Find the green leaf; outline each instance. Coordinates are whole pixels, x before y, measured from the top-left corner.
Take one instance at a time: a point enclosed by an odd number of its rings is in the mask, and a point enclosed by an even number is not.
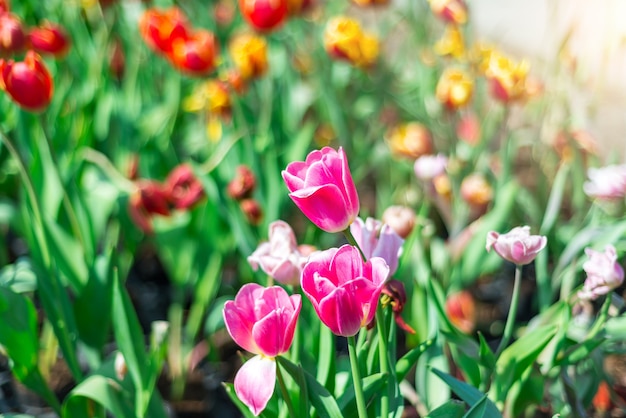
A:
[[[276,358],[280,365],[294,380],[298,381],[300,373],[304,374],[306,385],[307,395],[311,404],[315,407],[318,416],[322,418],[335,418],[343,416],[337,402],[326,388],[319,383],[314,377],[305,370],[281,356]]]
[[[452,399],[438,407],[430,412],[425,418],[462,418],[465,414],[466,408],[465,403],[457,400]]]
[[[370,401],[374,402],[378,399],[381,389],[386,386],[388,375],[383,373],[376,373],[362,379],[363,394],[367,404]],[[356,412],[357,410],[354,391],[354,387],[351,383],[337,400],[337,403],[343,412],[343,416],[348,416],[352,413]]]
[[[229,383],[223,383],[223,387],[224,387],[227,394],[231,400],[239,410],[243,414],[245,418],[255,418],[255,416],[245,404],[240,400],[235,392],[233,384]]]
[[[64,403],[62,417],[65,418],[80,418],[89,416],[93,416],[93,405],[91,401],[95,402],[112,413],[116,417],[137,417],[132,407],[132,402],[126,397],[120,384],[111,378],[96,374],[88,377],[71,391]]]
[[[13,291],[17,293],[22,293],[35,291],[37,287],[37,280],[36,275],[32,267],[30,260],[26,258],[20,258],[14,263],[3,267],[0,271],[0,287],[10,288]]]
[[[493,370],[496,363],[496,359],[494,354],[485,339],[481,332],[478,332],[479,340],[480,343],[479,348],[479,357],[481,361],[481,364],[489,370]]]
[[[398,381],[402,381],[413,366],[419,359],[420,356],[432,345],[434,341],[432,338],[423,342],[406,353],[403,357],[398,360],[396,364],[396,375]]]
[[[484,418],[488,399],[485,394],[478,402],[473,405],[470,409],[464,416],[464,418]]]
[[[452,390],[455,394],[469,405],[473,406],[485,398],[486,408],[484,417],[489,418],[498,418],[503,417],[491,400],[485,397],[485,394],[464,382],[462,382],[453,377],[448,374],[433,368],[432,372],[445,382]]]

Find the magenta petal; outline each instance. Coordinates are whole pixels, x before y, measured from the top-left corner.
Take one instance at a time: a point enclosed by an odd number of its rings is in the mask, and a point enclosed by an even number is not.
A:
[[[350,213],[345,210],[345,204],[344,197],[339,188],[333,184],[329,184],[316,187],[311,187],[298,190],[289,195],[301,211],[317,226],[321,229],[327,232],[339,232],[347,228],[352,220],[350,217]]]
[[[355,247],[346,244],[346,245],[341,246],[333,259],[330,269],[335,273],[338,280],[338,285],[341,285],[357,277],[363,276],[363,261],[359,250]]]
[[[234,381],[234,388],[236,393],[239,398],[250,410],[256,417],[264,410],[272,396],[274,391],[276,376],[276,365],[275,360],[258,355],[245,362],[236,374]]]
[[[252,337],[252,328],[254,324],[254,320],[250,321],[243,315],[241,310],[236,305],[234,301],[227,301],[224,306],[223,311],[223,315],[226,328],[234,341],[240,346],[246,350],[253,353],[258,354],[259,351]]]
[[[353,295],[349,294],[348,290],[344,288],[338,288],[320,302],[319,306],[318,315],[322,321],[334,334],[347,337],[356,335],[361,327],[362,313],[362,306],[354,300]]]

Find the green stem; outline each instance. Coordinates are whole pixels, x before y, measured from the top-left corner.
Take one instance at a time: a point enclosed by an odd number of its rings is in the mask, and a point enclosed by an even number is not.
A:
[[[168,313],[170,324],[170,328],[168,348],[168,357],[170,368],[170,376],[172,382],[171,397],[176,400],[182,399],[185,387],[183,354],[183,343],[182,339],[183,329],[183,303],[184,293],[183,289],[178,286],[174,291],[174,299]]]
[[[347,240],[349,244],[357,248],[359,251],[364,262],[367,262],[367,259],[365,255],[356,240],[351,232],[349,227],[342,231]]]
[[[284,380],[280,366],[278,362],[276,362],[277,379],[281,393],[286,405],[289,412],[290,417],[294,418],[297,416],[294,409]]]
[[[612,299],[612,292],[609,292],[606,296],[606,298],[602,306],[599,314],[597,319],[585,340],[590,340],[594,338],[602,328],[607,320],[609,308],[610,308]]]
[[[377,312],[375,316],[378,335],[379,363],[381,373],[385,374],[389,374],[389,352],[387,342],[388,337],[387,328],[385,324],[385,316],[383,308],[381,304],[378,304]],[[392,380],[390,375],[387,380],[387,393],[383,393],[381,397],[381,417],[388,417],[389,413],[389,400],[393,393]]]
[[[358,418],[366,418],[368,417],[362,386],[357,355],[356,352],[356,344],[354,336],[347,337],[349,355],[350,359],[353,382],[354,386],[355,398],[357,404]]]
[[[507,346],[511,338],[513,332],[519,301],[519,295],[522,272],[522,265],[516,265],[514,284],[513,292],[509,311],[503,335],[495,356],[497,360],[502,352]]]

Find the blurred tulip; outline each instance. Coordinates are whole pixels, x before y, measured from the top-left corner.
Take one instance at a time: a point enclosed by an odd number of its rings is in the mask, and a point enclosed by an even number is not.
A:
[[[6,13],[10,12],[10,1],[8,0],[0,0],[0,15]]]
[[[440,175],[445,173],[446,167],[448,163],[448,158],[442,154],[435,155],[423,155],[416,160],[414,164],[414,171],[418,179],[425,181],[429,181]]]
[[[456,109],[465,106],[472,97],[474,85],[472,78],[464,71],[452,68],[449,68],[444,71],[439,80],[436,87],[436,98],[449,109]]]
[[[338,59],[347,61],[356,66],[361,67],[368,67],[375,63],[379,53],[378,40],[374,37],[364,33],[360,25],[356,20],[342,16],[330,19],[327,24],[324,31],[324,45],[326,50],[330,56]]]
[[[172,42],[172,48],[171,52],[168,56],[175,67],[180,70],[188,74],[198,76],[205,75],[213,71],[216,66],[218,51],[218,46],[214,34],[205,30],[199,30],[192,33],[187,38],[178,38]]]
[[[390,3],[390,0],[352,0],[352,2],[358,6],[366,7],[367,6],[377,6],[386,5]]]
[[[303,269],[301,283],[302,290],[310,301],[320,319],[334,334],[347,337],[356,335],[361,328],[367,325],[373,320],[381,292],[389,273],[389,268],[382,258],[374,257],[364,263],[358,248],[349,245],[345,245],[339,248],[334,248],[312,255]]]
[[[32,112],[38,112],[44,110],[49,104],[52,98],[53,90],[53,81],[49,72],[40,56],[36,52],[29,50],[25,56],[24,61],[17,62],[0,60],[1,81],[2,87],[20,107]]]
[[[256,176],[248,166],[242,165],[237,167],[235,176],[230,182],[227,187],[227,194],[232,198],[236,200],[241,200],[251,196],[256,187]]]
[[[429,130],[422,124],[418,122],[409,122],[395,127],[388,132],[385,137],[393,154],[415,159],[423,155],[431,153],[433,148],[431,136]]]
[[[477,117],[474,113],[469,113],[462,116],[457,125],[456,132],[457,135],[460,140],[472,146],[476,145],[480,142],[481,134],[481,127],[480,122]]]
[[[451,182],[449,177],[445,172],[434,177],[432,181],[436,194],[447,200],[451,198],[452,188]]]
[[[148,46],[154,51],[161,54],[168,55],[172,52],[174,41],[187,39],[190,31],[188,22],[186,17],[182,11],[175,6],[165,11],[152,8],[145,11],[139,21],[139,29],[142,37]]]
[[[463,0],[428,0],[432,11],[435,15],[446,22],[454,24],[466,24],[468,16],[467,6]]]
[[[292,162],[282,172],[282,176],[289,191],[289,195],[296,205],[313,223],[326,232],[339,232],[345,230],[354,220],[357,216],[359,211],[359,199],[343,148],[337,151],[329,147],[325,147],[320,150],[311,151],[304,162]]]
[[[167,190],[158,182],[151,180],[141,180],[137,182],[137,190],[130,196],[128,209],[131,217],[135,223],[144,233],[151,234],[153,231],[151,217],[156,214],[166,216],[170,216],[169,196]]]
[[[612,290],[620,286],[624,280],[624,270],[617,260],[616,248],[612,245],[607,245],[603,253],[589,248],[584,249],[588,259],[583,265],[583,269],[587,275],[582,290],[578,292],[578,298],[586,300],[595,300],[598,296],[607,294]]]
[[[22,22],[18,17],[10,13],[4,12],[0,16],[0,56],[6,56],[20,52],[25,48],[27,39]]]
[[[389,206],[384,212],[382,216],[382,221],[393,229],[401,238],[405,239],[412,233],[416,220],[416,216],[414,210],[406,206]]]
[[[252,198],[247,198],[239,201],[240,207],[248,222],[252,225],[259,225],[263,218],[263,212],[261,207],[258,201]]]
[[[473,173],[463,179],[460,189],[460,193],[463,200],[471,206],[479,207],[483,207],[489,204],[493,198],[493,190],[491,186],[483,175],[479,173]]]
[[[315,0],[288,0],[287,4],[289,16],[294,16],[304,12],[313,6]]]
[[[378,220],[368,217],[365,222],[358,216],[350,226],[350,231],[367,260],[373,257],[380,257],[384,259],[389,267],[389,276],[393,275],[397,269],[398,265],[398,261],[402,253],[402,248],[404,241],[389,225],[384,224]]]
[[[451,295],[446,299],[445,306],[445,312],[452,323],[460,330],[464,333],[469,334],[474,330],[476,322],[475,306],[475,302],[473,297],[469,291],[465,290]]]
[[[195,175],[191,167],[186,164],[180,164],[171,171],[166,180],[164,185],[164,189],[170,203],[177,209],[186,209],[190,208],[200,201],[205,195],[203,186],[199,179]]]
[[[530,227],[528,226],[514,228],[506,234],[500,234],[494,231],[490,231],[487,236],[486,244],[486,248],[488,252],[493,248],[500,257],[517,265],[523,265],[531,263],[537,255],[547,244],[547,237],[538,235],[530,235]]]
[[[234,381],[234,388],[238,397],[256,417],[264,410],[274,391],[276,376],[276,368],[275,357],[288,351],[293,341],[295,329],[302,304],[300,295],[289,296],[283,288],[276,286],[265,288],[253,282],[243,286],[236,295],[234,301],[226,301],[223,310],[224,322],[227,330],[235,342],[244,349],[256,355],[245,363],[238,371]]]
[[[214,79],[209,79],[196,87],[192,94],[183,101],[183,110],[190,112],[197,112],[203,110],[212,115],[218,116],[222,118],[230,118],[232,107],[228,86],[224,82]]]
[[[240,10],[245,20],[255,29],[262,32],[276,29],[286,20],[288,12],[287,5],[289,0],[239,0]]]
[[[459,59],[463,57],[465,53],[465,44],[463,34],[457,25],[448,25],[441,39],[435,43],[434,48],[435,53],[441,56],[450,56],[454,58]]]
[[[587,173],[589,180],[583,184],[583,190],[589,197],[600,200],[618,200],[623,199],[626,195],[626,164],[620,165],[610,165],[599,168],[590,168]]]
[[[301,273],[308,257],[301,253],[298,247],[294,233],[290,225],[282,220],[272,222],[269,226],[269,241],[261,243],[257,248],[247,259],[252,268],[256,270],[260,267],[264,272],[277,281],[283,284],[290,285],[299,285]]]
[[[243,79],[247,80],[260,77],[267,72],[268,67],[267,48],[267,44],[264,38],[249,34],[241,34],[233,38],[229,45],[229,52],[235,66],[237,68]]]
[[[398,326],[406,332],[412,334],[416,334],[416,331],[411,326],[407,324],[401,316],[402,313],[407,301],[407,297],[404,283],[395,279],[391,279],[385,283],[382,290],[381,303],[384,306],[391,305],[395,321]]]
[[[28,43],[35,51],[41,54],[48,54],[58,58],[65,56],[70,48],[71,42],[69,36],[66,32],[60,25],[48,22],[46,22],[40,26],[30,30],[28,34]]]
[[[525,61],[516,64],[508,58],[498,53],[492,53],[489,58],[489,63],[485,73],[490,85],[490,91],[493,98],[504,103],[508,103],[521,100],[526,97],[526,80],[529,69],[529,64]]]
[[[235,16],[236,10],[234,0],[220,0],[213,6],[213,15],[216,23],[220,26],[226,26],[230,25],[233,21]]]

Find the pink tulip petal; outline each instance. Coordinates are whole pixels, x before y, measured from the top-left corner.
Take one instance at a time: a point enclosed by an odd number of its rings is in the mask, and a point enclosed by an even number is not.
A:
[[[364,263],[358,249],[355,247],[348,245],[343,245],[336,254],[330,267],[331,271],[335,272],[336,276],[338,279],[338,285],[341,285],[357,277],[363,276],[363,265]]]
[[[261,353],[269,357],[273,357],[288,350],[293,340],[293,333],[295,329],[295,322],[299,314],[301,303],[301,297],[295,294],[291,299],[281,302],[281,307],[272,311],[255,323],[252,329],[252,336]]]
[[[243,315],[241,310],[237,308],[235,302],[231,301],[227,301],[224,306],[223,311],[223,315],[226,328],[233,339],[237,344],[247,351],[257,354],[260,352],[253,339],[252,334],[252,326],[255,321],[251,321]]]
[[[254,311],[248,308],[255,305],[256,302],[260,297],[264,289],[261,285],[254,283],[250,283],[243,286],[237,294],[235,298],[234,302],[240,311],[240,314],[244,317],[246,321],[251,322],[255,321],[258,317],[255,318]]]
[[[347,193],[346,199],[347,199],[349,210],[352,213],[358,214],[360,207],[358,194],[351,174],[346,156],[344,150],[340,147],[338,152],[341,158],[342,166],[342,180],[344,187],[344,189]]]
[[[276,360],[258,355],[245,362],[236,374],[234,381],[234,388],[237,395],[242,402],[247,405],[252,413],[257,416],[264,410],[273,394],[276,380]]]
[[[319,310],[316,310],[323,323],[335,334],[347,337],[356,335],[361,327],[362,306],[356,302],[346,288],[338,288],[322,300],[319,304]]]
[[[343,208],[344,199],[340,189],[335,184],[328,184],[317,187],[306,188],[290,193],[290,197],[302,212],[317,226],[321,229],[328,232],[339,232],[347,228],[352,220],[349,215],[351,214]]]

